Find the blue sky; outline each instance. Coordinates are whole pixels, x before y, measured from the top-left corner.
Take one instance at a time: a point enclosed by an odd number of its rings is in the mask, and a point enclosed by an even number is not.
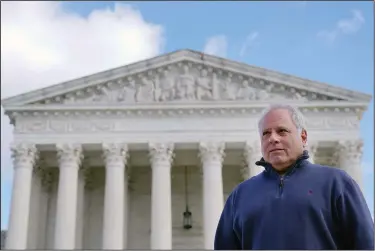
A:
[[[16,26],[32,45],[17,47],[12,42],[2,46],[2,54],[17,52],[18,58],[10,57],[2,59],[2,65],[10,65],[2,71],[2,82],[6,80],[16,83],[25,83],[17,73],[21,70],[28,76],[28,87],[15,89],[15,85],[2,87],[2,97],[49,85],[61,80],[121,65],[144,58],[184,48],[203,51],[258,66],[367,93],[373,94],[374,72],[374,51],[373,2],[177,2],[127,2],[132,8],[120,11],[114,9],[115,2],[65,2],[61,4],[36,4],[32,6],[6,4],[8,8],[13,10],[12,14],[3,18],[2,10],[2,42],[11,36],[3,28]],[[361,134],[364,140],[363,167],[366,199],[372,212],[374,207],[373,130],[373,101],[361,122]],[[1,229],[6,228],[8,220],[12,171],[10,171],[9,151],[2,150],[2,173],[1,198]],[[37,62],[32,53],[24,48],[34,48],[47,51]],[[20,15],[17,22],[18,9],[28,10],[29,15]],[[27,31],[31,22],[37,33]],[[2,123],[2,139],[8,127]],[[89,45],[80,48],[81,40],[85,40]],[[64,28],[74,24],[75,29],[69,30]],[[91,63],[96,58],[100,58],[99,63]],[[123,39],[123,43],[115,41],[118,37]],[[76,61],[79,66],[74,68]],[[67,42],[67,47],[61,41]]]

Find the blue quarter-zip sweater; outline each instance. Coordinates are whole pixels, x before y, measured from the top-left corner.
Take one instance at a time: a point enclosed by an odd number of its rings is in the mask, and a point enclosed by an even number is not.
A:
[[[358,186],[347,173],[339,169],[310,163],[307,159],[309,154],[305,151],[295,164],[282,177],[268,164],[262,159],[256,163],[265,167],[265,171],[260,174],[245,181],[236,187],[227,200],[217,228],[214,246],[215,250],[228,250],[241,249],[245,250],[258,249],[311,249],[349,249],[374,250],[374,224],[364,198]]]

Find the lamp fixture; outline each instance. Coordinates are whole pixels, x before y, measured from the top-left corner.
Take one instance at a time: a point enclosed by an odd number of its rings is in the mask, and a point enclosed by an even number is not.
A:
[[[188,201],[189,203],[188,196],[188,169],[186,165],[185,167],[185,205],[186,203],[185,211],[183,214],[183,228],[188,230],[192,228],[192,214],[189,210],[189,206]]]

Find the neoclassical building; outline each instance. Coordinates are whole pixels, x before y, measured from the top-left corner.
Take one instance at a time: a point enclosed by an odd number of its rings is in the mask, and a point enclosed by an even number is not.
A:
[[[260,112],[272,102],[286,103],[298,106],[307,119],[309,140],[308,145],[312,162],[330,165],[344,169],[360,184],[362,144],[359,125],[363,113],[367,108],[372,96],[248,65],[189,50],[180,50],[150,59],[5,99],[2,104],[14,127],[14,140],[12,147],[14,162],[14,182],[6,247],[17,249],[163,249],[212,248],[217,223],[226,198],[237,184],[263,170],[254,163],[261,157],[257,122]]]

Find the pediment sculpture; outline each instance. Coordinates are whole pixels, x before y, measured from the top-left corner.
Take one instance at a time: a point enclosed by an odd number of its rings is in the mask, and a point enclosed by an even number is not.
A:
[[[115,103],[139,103],[162,102],[216,101],[232,101],[236,100],[251,101],[272,99],[275,100],[307,100],[307,98],[296,92],[294,93],[287,92],[276,84],[272,83],[267,83],[263,80],[232,73],[228,71],[224,71],[211,68],[197,67],[187,63],[178,63],[178,64],[145,72],[135,75],[125,77],[72,93],[68,93],[63,96],[53,98],[47,103],[82,104]]]

